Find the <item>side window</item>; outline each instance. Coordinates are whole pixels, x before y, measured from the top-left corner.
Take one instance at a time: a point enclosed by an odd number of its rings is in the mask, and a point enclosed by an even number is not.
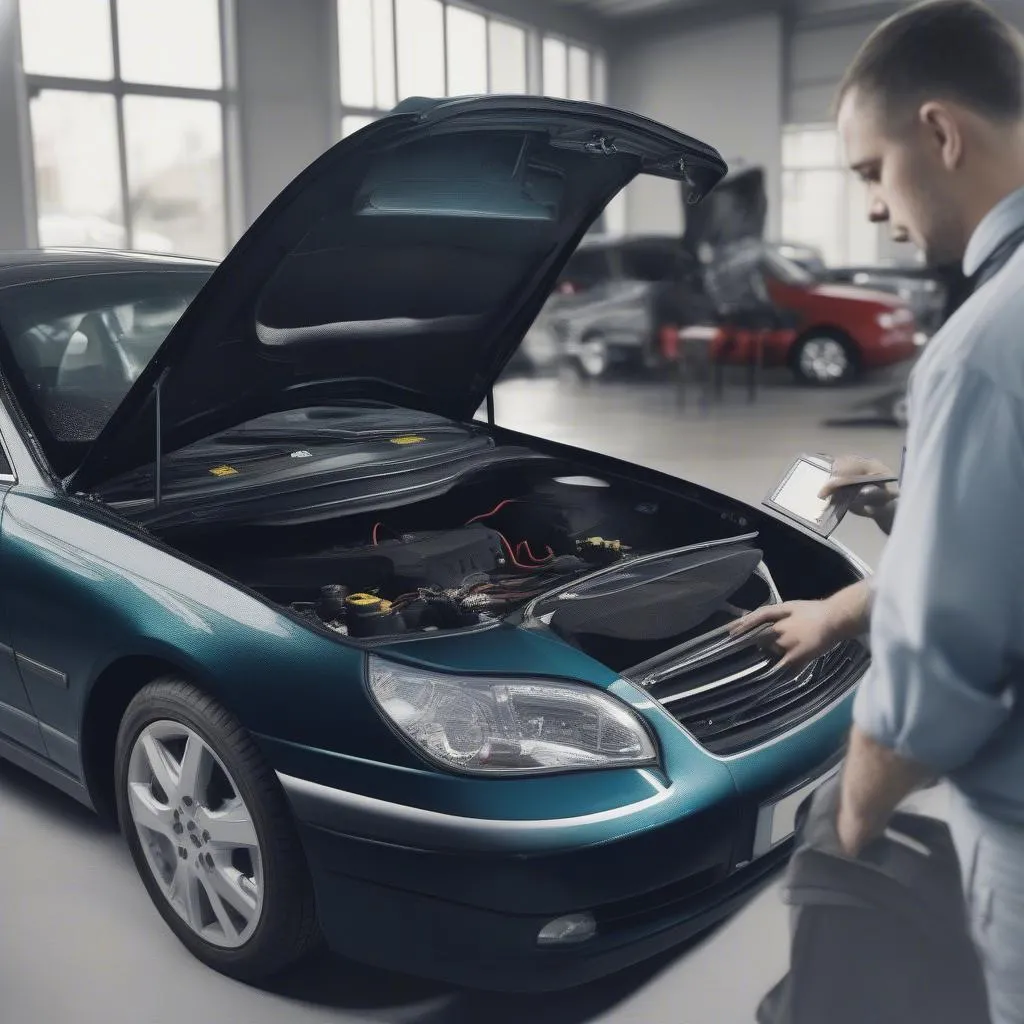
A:
[[[136,379],[189,303],[190,295],[176,295],[156,300],[147,298],[105,306],[80,310],[36,322],[10,340],[26,373],[35,384],[64,390],[95,387],[118,391]]]
[[[49,280],[7,290],[0,298],[0,359],[27,413],[40,416],[42,426],[62,442],[79,443],[94,440],[112,412],[141,373],[209,275],[208,269],[195,273],[135,272],[122,275],[98,274]]]
[[[9,476],[13,474],[13,469],[6,455],[2,439],[0,437],[0,477]]]

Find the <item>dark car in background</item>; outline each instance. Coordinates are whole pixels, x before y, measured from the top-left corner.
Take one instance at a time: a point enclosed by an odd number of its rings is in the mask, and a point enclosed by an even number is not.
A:
[[[622,238],[599,236],[586,239],[573,255],[523,345],[523,353],[534,366],[548,367],[567,360],[586,378],[597,380],[621,369],[655,369],[663,363],[658,338],[663,325],[684,316],[702,320],[707,303],[702,296],[697,265],[674,236],[637,236]]]

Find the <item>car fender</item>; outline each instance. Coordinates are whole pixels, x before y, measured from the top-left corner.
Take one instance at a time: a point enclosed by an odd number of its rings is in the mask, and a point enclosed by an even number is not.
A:
[[[11,493],[3,523],[0,597],[7,611],[14,649],[43,669],[26,681],[36,715],[47,730],[77,743],[89,693],[110,667],[127,658],[151,658],[182,667],[254,733],[358,756],[393,756],[402,764],[411,757],[374,711],[362,687],[364,652],[309,627],[236,584],[180,556],[108,514],[56,497]]]

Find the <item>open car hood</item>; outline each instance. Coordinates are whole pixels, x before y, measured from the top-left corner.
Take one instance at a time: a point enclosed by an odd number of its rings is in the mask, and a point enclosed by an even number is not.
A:
[[[697,254],[702,246],[718,247],[740,242],[763,241],[767,218],[767,196],[764,170],[759,167],[748,167],[730,173],[700,205],[691,205],[699,201],[690,185],[684,181],[681,187],[685,209],[684,245],[692,254]]]
[[[685,181],[692,201],[708,193],[727,172],[716,150],[648,119],[592,104],[528,97],[486,97],[443,101],[413,100],[329,150],[288,186],[245,234],[190,305],[65,484],[76,491],[154,460],[159,423],[160,451],[167,453],[259,415],[357,396],[380,399],[457,419],[470,419],[535,319],[569,257],[610,199],[640,172]]]

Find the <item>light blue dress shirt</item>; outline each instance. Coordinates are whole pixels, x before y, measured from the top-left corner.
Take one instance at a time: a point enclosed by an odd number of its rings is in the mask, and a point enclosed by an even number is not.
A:
[[[980,812],[1024,824],[1024,246],[993,277],[974,292],[930,342],[911,374],[906,458],[897,515],[875,579],[871,626],[872,665],[855,698],[854,718],[860,728],[883,745],[946,776]],[[964,261],[964,271],[972,275],[1011,233],[1024,226],[1024,188],[1006,198],[985,217],[970,240]]]

